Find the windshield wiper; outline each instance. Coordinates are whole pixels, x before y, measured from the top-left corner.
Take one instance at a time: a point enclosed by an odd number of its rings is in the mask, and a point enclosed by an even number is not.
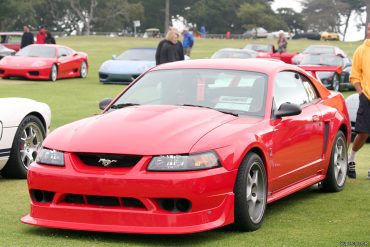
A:
[[[120,104],[113,105],[109,108],[114,109],[120,109],[125,107],[134,106],[141,105],[137,103],[122,103]]]
[[[197,107],[210,109],[218,111],[222,113],[231,115],[235,116],[239,116],[239,114],[232,112],[221,109],[214,108],[200,105],[184,104],[183,104],[179,106],[184,106]]]

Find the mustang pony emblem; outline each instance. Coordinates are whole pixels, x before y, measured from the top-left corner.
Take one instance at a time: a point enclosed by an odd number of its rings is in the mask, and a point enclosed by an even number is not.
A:
[[[105,167],[109,167],[112,163],[116,163],[118,161],[116,160],[111,160],[102,158],[100,159],[99,159],[98,163],[103,163],[101,164]]]

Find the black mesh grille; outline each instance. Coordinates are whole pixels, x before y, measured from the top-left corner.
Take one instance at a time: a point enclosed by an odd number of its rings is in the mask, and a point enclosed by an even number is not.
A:
[[[101,196],[86,196],[88,204],[96,205],[107,206],[120,206],[120,203],[118,198],[117,197]]]
[[[108,75],[107,74],[99,73],[99,77],[102,79],[107,79],[108,77]]]
[[[134,166],[139,162],[142,157],[143,156],[131,155],[125,155],[103,154],[77,154],[77,155],[82,162],[87,165],[92,166],[111,168],[133,167]]]
[[[138,199],[130,197],[122,197],[102,196],[92,195],[72,194],[66,194],[63,198],[61,202],[61,203],[74,204],[74,205],[79,204],[99,206],[117,207],[130,208],[142,209],[146,209],[145,205]]]
[[[39,72],[37,71],[30,71],[29,74],[33,76],[39,76]]]

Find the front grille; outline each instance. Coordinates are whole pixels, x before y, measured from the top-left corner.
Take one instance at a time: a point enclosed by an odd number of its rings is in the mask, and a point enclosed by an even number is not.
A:
[[[136,165],[140,160],[143,156],[134,155],[130,155],[104,154],[77,154],[77,155],[82,162],[86,165],[91,166],[101,167],[112,168],[117,168],[132,167]]]
[[[108,75],[103,73],[99,73],[99,77],[102,79],[107,79],[108,77]]]
[[[39,76],[39,72],[37,71],[29,71],[29,74],[33,76]]]
[[[127,197],[100,196],[94,195],[71,194],[67,194],[62,197],[63,199],[59,202],[61,203],[72,204],[78,204],[95,206],[110,207],[132,208],[139,209],[146,209],[145,205],[138,199],[137,198]]]
[[[4,72],[4,70],[0,70],[0,74],[3,74]]]

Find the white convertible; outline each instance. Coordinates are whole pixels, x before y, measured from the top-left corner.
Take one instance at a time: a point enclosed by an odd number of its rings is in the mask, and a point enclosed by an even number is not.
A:
[[[0,98],[0,172],[3,177],[14,178],[26,178],[28,166],[36,159],[37,152],[43,141],[50,126],[51,118],[51,112],[49,107],[47,104],[24,98]]]

